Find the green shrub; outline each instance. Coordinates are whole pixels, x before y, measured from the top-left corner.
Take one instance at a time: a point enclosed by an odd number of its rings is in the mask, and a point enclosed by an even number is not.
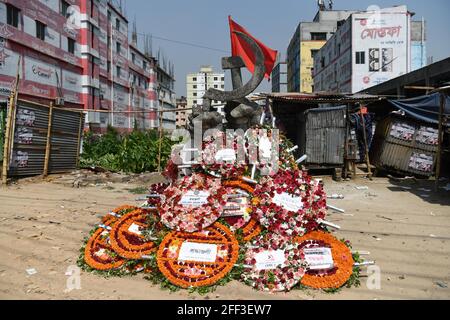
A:
[[[158,164],[159,135],[157,130],[140,131],[136,130],[126,134],[120,134],[113,127],[108,127],[107,132],[102,135],[97,135],[89,132],[84,135],[83,150],[80,159],[80,167],[93,166],[99,166],[111,171],[120,171],[138,173],[158,170]],[[162,136],[161,159],[161,165],[163,169],[170,156],[172,146],[177,142],[171,141],[169,137]]]

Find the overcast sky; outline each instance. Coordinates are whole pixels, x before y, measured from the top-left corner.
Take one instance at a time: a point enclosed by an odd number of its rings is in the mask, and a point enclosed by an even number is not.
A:
[[[189,46],[153,38],[153,47],[155,56],[158,48],[175,64],[175,88],[177,96],[186,95],[186,75],[199,69],[201,65],[211,65],[217,70],[221,70],[221,57],[230,55],[230,40],[227,16],[231,15],[235,21],[245,27],[249,32],[268,46],[285,54],[290,39],[300,21],[312,21],[317,11],[317,0],[311,0],[163,0],[122,0],[130,25],[136,19],[138,33],[148,33],[158,37],[195,44],[227,52]],[[436,61],[450,56],[450,43],[449,39],[450,23],[449,15],[450,11],[450,0],[405,0],[401,1],[377,0],[334,0],[334,9],[363,10],[372,5],[378,5],[380,8],[403,4],[407,5],[409,10],[416,13],[414,19],[420,20],[423,16],[427,23],[427,56],[433,56]],[[270,83],[264,79],[257,91],[270,91]],[[230,76],[228,71],[225,76],[226,88],[230,88]],[[138,35],[139,41],[142,42],[142,36]]]

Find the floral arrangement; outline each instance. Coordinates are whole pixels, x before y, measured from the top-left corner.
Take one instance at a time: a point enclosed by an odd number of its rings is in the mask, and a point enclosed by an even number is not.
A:
[[[170,185],[167,183],[159,183],[155,184],[152,184],[149,188],[149,195],[150,195],[147,200],[147,206],[154,207],[156,207],[160,204],[161,200],[161,196],[164,192],[164,190]]]
[[[167,188],[164,192],[159,209],[161,220],[168,228],[179,231],[194,232],[205,228],[213,224],[221,215],[227,199],[226,193],[226,189],[222,187],[220,179],[216,179],[199,173],[195,173],[190,176],[186,176],[178,183]],[[199,204],[179,204],[189,192],[195,196],[201,192],[208,195],[206,199]]]
[[[258,290],[274,292],[283,291],[288,291],[298,283],[304,274],[306,265],[303,259],[303,253],[298,243],[293,242],[282,236],[274,233],[271,233],[261,236],[247,245],[244,262],[244,271],[242,274],[243,281]]]
[[[87,265],[94,269],[99,270],[103,270],[116,269],[121,267],[126,261],[126,260],[117,255],[109,243],[110,236],[109,231],[103,228],[98,228],[92,235],[89,239],[85,247],[84,254],[84,259]],[[114,222],[107,222],[106,226],[110,226]]]
[[[178,167],[170,158],[162,174],[164,177],[170,181],[175,181],[178,177]]]
[[[215,177],[228,178],[237,177],[243,174],[246,169],[244,142],[243,137],[233,133],[234,134],[225,133],[217,130],[214,134],[205,138],[202,144],[201,160],[201,164],[195,168],[200,168],[207,173]],[[231,157],[227,159],[228,154],[221,158],[220,153],[226,151],[230,151],[233,150]],[[240,154],[244,157],[242,159],[238,158]]]
[[[152,239],[148,239],[143,232],[144,230],[153,229],[157,229],[161,230],[161,224],[155,219],[149,220],[150,216],[156,217],[156,212],[152,212],[142,209],[136,209],[120,218],[114,225],[110,233],[110,238],[111,248],[121,257],[129,259],[141,259],[143,255],[147,255],[151,252],[156,250],[156,246]],[[149,223],[151,220],[154,223]]]
[[[108,213],[102,218],[102,222],[103,224],[107,224],[117,220],[117,219],[121,217],[125,214],[132,211],[137,209],[139,207],[127,205],[122,205],[112,210]]]
[[[162,241],[157,252],[157,264],[159,269],[166,278],[173,284],[179,287],[185,288],[192,287],[211,286],[229,273],[238,259],[239,247],[238,243],[233,234],[228,228],[218,222],[201,231],[191,233],[172,231]],[[215,262],[183,261],[178,259],[181,247],[184,242],[189,242],[213,244],[217,245],[217,252]]]
[[[233,232],[237,229],[243,228],[248,224],[251,219],[251,209],[249,205],[246,205],[245,211],[243,216],[224,216],[224,219],[230,227]],[[249,197],[253,192],[254,188],[250,185],[239,179],[234,179],[232,180],[228,180],[223,182],[223,186],[226,187],[227,192],[229,195],[236,194],[238,190],[244,191],[250,195],[247,197],[241,196],[249,201]]]
[[[252,210],[256,215],[263,226],[267,228],[270,232],[274,232],[287,237],[302,235],[307,231],[318,228],[317,219],[325,217],[326,209],[326,204],[324,200],[324,193],[320,186],[313,183],[311,179],[305,172],[298,170],[295,171],[279,169],[278,173],[273,176],[268,176],[261,178],[260,182],[256,187],[253,194],[252,205]],[[321,199],[316,199],[317,195]]]
[[[340,288],[348,281],[352,274],[354,261],[350,249],[344,242],[340,241],[330,234],[320,231],[313,231],[301,237],[297,237],[293,240],[303,249],[306,248],[327,247],[331,249],[334,267],[328,270],[307,270],[305,276],[302,278],[301,283],[306,286],[318,289]]]
[[[326,219],[326,196],[323,186],[299,168],[291,151],[292,143],[282,135],[277,143],[274,129],[266,126],[255,126],[247,136],[248,142],[243,142],[242,137],[218,132],[203,143],[202,163],[192,166],[192,175],[178,179],[178,167],[170,160],[163,175],[171,182],[150,185],[147,206],[156,208],[146,209],[129,206],[118,207],[102,219],[103,226],[95,228],[86,240],[78,262],[82,269],[108,275],[134,274],[140,270],[149,274],[145,278],[172,290],[187,288],[192,292],[205,293],[233,279],[240,280],[256,289],[271,292],[286,292],[295,287],[323,289],[328,292],[358,283],[359,268],[353,268],[354,261],[359,261],[357,255],[353,256],[346,243],[321,230],[320,219]],[[249,167],[232,159],[238,149],[243,148],[245,157],[255,164],[254,185],[242,176],[249,176]],[[312,264],[313,258],[330,261],[330,252],[334,263]],[[225,140],[232,141],[231,146],[223,147]],[[280,158],[274,151],[279,150]]]

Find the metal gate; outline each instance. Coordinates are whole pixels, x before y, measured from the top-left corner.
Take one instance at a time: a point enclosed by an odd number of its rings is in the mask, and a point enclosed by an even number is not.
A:
[[[39,175],[49,173],[57,173],[66,172],[77,168],[78,163],[80,146],[84,123],[84,112],[80,111],[65,110],[60,108],[43,105],[27,101],[19,100],[16,105],[15,117],[15,121],[11,123],[12,127],[12,147],[9,152],[9,159],[5,159],[8,163],[8,176],[26,176]]]

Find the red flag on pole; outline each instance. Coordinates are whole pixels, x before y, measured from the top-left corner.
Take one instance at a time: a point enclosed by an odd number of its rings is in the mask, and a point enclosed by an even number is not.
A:
[[[244,33],[253,39],[259,45],[263,52],[265,61],[264,62],[266,71],[264,76],[270,80],[270,75],[276,60],[277,55],[277,51],[270,48],[265,45],[254,37],[247,31],[241,26],[232,20],[230,15],[229,17],[230,33],[231,38],[232,56],[240,56],[244,62],[248,70],[252,73],[254,72],[255,57],[249,45],[233,31],[238,31]]]

